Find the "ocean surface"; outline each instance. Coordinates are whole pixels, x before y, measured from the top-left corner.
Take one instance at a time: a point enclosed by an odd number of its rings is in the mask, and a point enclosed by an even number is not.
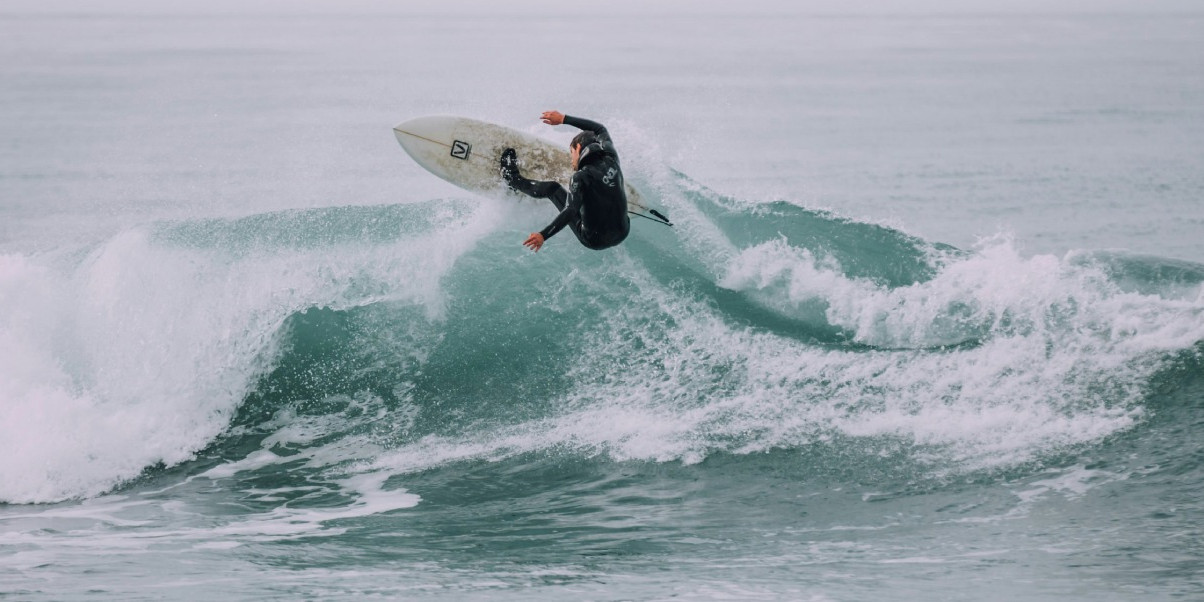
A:
[[[1204,600],[1204,7],[1188,2],[654,3],[14,2],[0,10],[0,600],[388,600]],[[504,124],[566,144],[575,130],[538,123],[549,108],[608,124],[631,183],[677,225],[638,221],[624,246],[593,253],[562,233],[533,255],[520,242],[555,216],[549,203],[461,192],[419,168],[396,144],[391,126],[423,114],[459,114]]]

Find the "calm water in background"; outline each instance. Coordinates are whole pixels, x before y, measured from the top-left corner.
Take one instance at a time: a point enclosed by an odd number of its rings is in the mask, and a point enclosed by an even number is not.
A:
[[[1204,589],[1201,537],[1204,299],[1204,14],[1185,3],[1044,7],[813,5],[433,5],[17,5],[0,10],[0,502],[0,592],[22,599],[443,597],[449,599],[1191,599]],[[676,221],[674,230],[638,222],[624,248],[593,254],[558,236],[536,256],[518,244],[554,216],[541,204],[471,196],[426,174],[398,148],[389,127],[413,116],[449,112],[504,123],[566,143],[573,130],[539,125],[536,115],[553,107],[610,125],[630,180]]]

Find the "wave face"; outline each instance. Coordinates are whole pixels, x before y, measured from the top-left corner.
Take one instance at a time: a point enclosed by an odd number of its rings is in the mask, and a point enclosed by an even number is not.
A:
[[[262,374],[283,358],[279,347],[291,317],[317,306],[342,311],[386,299],[422,306],[432,315],[441,311],[440,279],[473,240],[470,212],[452,202],[435,205],[365,210],[350,208],[256,216],[243,219],[163,224],[126,231],[97,246],[67,269],[55,269],[19,255],[0,257],[0,352],[4,359],[0,382],[5,414],[0,432],[0,500],[22,504],[94,496],[153,467],[187,461],[223,434]],[[422,251],[438,240],[441,252],[432,256]],[[477,227],[485,216],[476,211]]]
[[[588,252],[563,235],[533,256],[517,245],[522,233],[547,220],[548,208],[527,202],[446,200],[382,207],[348,207],[153,224],[128,230],[71,258],[0,256],[0,455],[0,501],[38,503],[91,497],[179,465],[189,474],[231,474],[300,461],[309,475],[370,479],[356,490],[378,491],[385,479],[474,462],[536,457],[690,464],[771,452],[822,470],[900,470],[918,479],[1006,469],[1085,449],[1131,429],[1151,417],[1151,395],[1190,373],[1204,336],[1204,266],[1140,256],[1097,253],[1025,257],[1002,235],[962,251],[890,229],[784,203],[752,204],[714,194],[678,172],[645,178],[646,192],[667,208],[677,227],[637,223],[630,242],[608,253]]]

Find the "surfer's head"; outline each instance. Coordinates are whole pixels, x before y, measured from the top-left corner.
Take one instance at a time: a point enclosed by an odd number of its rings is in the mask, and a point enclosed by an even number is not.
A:
[[[583,130],[574,137],[570,144],[571,160],[571,166],[574,170],[578,168],[579,159],[582,149],[596,141],[596,135],[591,130]]]

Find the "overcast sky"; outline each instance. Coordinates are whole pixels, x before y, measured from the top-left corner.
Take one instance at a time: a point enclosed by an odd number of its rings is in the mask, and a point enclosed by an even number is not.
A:
[[[154,13],[246,13],[258,14],[339,13],[428,13],[462,16],[537,12],[553,15],[641,14],[666,12],[722,14],[781,12],[796,13],[874,15],[916,15],[950,13],[1010,14],[1027,13],[1116,13],[1153,14],[1204,13],[1204,2],[1196,0],[813,0],[608,0],[603,3],[586,3],[567,0],[405,0],[384,1],[362,0],[190,0],[167,2],[156,0],[111,0],[101,3],[85,0],[6,0],[0,14],[63,14],[76,13],[97,14],[139,12]]]

